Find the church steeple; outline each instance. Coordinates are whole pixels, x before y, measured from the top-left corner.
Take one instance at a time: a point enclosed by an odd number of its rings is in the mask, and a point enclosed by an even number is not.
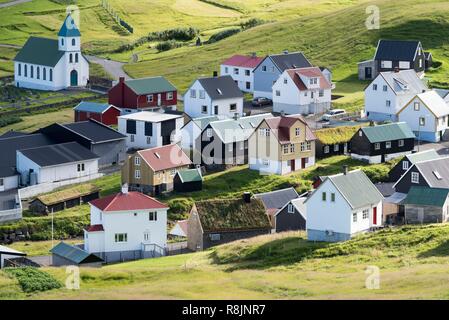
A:
[[[81,33],[76,25],[74,20],[70,13],[69,13],[63,23],[58,33],[59,47],[59,51],[80,51],[80,39]]]

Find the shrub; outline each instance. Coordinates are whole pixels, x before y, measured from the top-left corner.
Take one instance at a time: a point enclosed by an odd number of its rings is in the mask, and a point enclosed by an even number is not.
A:
[[[19,283],[23,291],[27,293],[31,293],[40,291],[44,291],[61,288],[62,284],[49,274],[38,269],[33,267],[22,267],[20,268],[5,268],[4,271],[9,274],[15,277]]]
[[[390,169],[388,166],[382,165],[371,165],[373,166],[363,167],[362,170],[370,179],[373,183],[384,182],[388,181],[388,176]]]
[[[211,44],[231,36],[240,32],[242,30],[239,28],[231,28],[233,29],[229,29],[218,32],[212,35],[209,39],[207,43]]]
[[[266,23],[262,20],[257,18],[252,18],[247,21],[241,23],[240,25],[243,30],[249,29],[254,27]]]
[[[17,123],[23,121],[19,116],[14,115],[12,116],[1,116],[0,119],[0,127],[4,127],[11,124]]]
[[[171,49],[176,48],[181,46],[182,45],[173,40],[170,40],[168,41],[161,42],[156,45],[156,48],[159,52],[171,50]]]
[[[152,32],[148,35],[148,39],[151,41],[165,41],[169,40],[188,41],[192,40],[199,34],[199,30],[191,27],[187,28],[179,28],[163,30],[163,31]]]

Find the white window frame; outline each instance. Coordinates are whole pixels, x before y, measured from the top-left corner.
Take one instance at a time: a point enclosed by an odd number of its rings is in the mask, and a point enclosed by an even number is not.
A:
[[[419,184],[419,173],[417,172],[412,172],[411,175],[411,182],[415,184]]]
[[[402,163],[402,168],[405,172],[406,171],[409,169],[409,162],[406,160],[405,159]]]
[[[172,100],[173,98],[173,92],[167,92],[166,95],[166,99],[168,100]]]
[[[324,146],[324,153],[327,154],[330,152],[330,148],[329,145],[325,145],[327,146]]]
[[[140,159],[141,161],[140,157],[136,156],[135,159],[135,164],[136,166],[140,166],[141,164],[141,163]]]
[[[354,212],[352,215],[352,222],[355,223],[357,222],[357,217],[358,219],[357,214],[357,212]]]
[[[201,90],[200,88],[199,93],[199,99],[205,99],[205,90]]]
[[[380,150],[380,143],[375,143],[374,148],[376,150]]]
[[[138,180],[141,178],[141,174],[140,169],[136,169],[135,172],[135,176],[134,174],[135,179],[139,179]]]
[[[288,204],[287,212],[290,213],[294,213],[294,208],[293,204],[289,203],[291,204]]]
[[[208,106],[206,105],[202,105],[201,108],[201,113],[204,114],[208,114]]]
[[[206,135],[209,139],[210,138],[213,136],[213,130],[211,128],[207,128],[206,131]]]
[[[196,90],[195,89],[191,89],[190,92],[190,97],[192,98],[196,98]]]
[[[399,147],[403,147],[404,145],[404,140],[402,139],[398,141],[398,145]]]
[[[369,209],[364,209],[362,212],[362,219],[364,220],[369,219]]]
[[[127,233],[116,233],[115,236],[115,243],[126,243],[127,241]],[[124,238],[120,241],[120,237]]]
[[[391,141],[386,141],[385,143],[386,149],[391,149],[392,144]]]
[[[381,68],[389,69],[392,68],[392,61],[388,60],[382,60],[381,63]]]
[[[301,133],[301,129],[299,128],[295,128],[295,134],[297,137],[300,136]]]
[[[338,152],[339,150],[339,144],[335,144],[334,147],[334,152]]]
[[[149,94],[151,95],[147,95],[147,102],[151,102],[149,103],[153,102],[153,94]]]
[[[151,137],[149,136],[147,136],[146,139],[147,144],[151,144]]]

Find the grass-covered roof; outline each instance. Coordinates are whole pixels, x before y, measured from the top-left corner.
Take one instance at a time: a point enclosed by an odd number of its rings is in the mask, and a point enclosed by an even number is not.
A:
[[[349,142],[355,133],[359,130],[360,126],[343,126],[341,127],[322,129],[315,131],[316,137],[320,140],[322,144],[329,145],[341,143]]]
[[[70,188],[64,189],[54,192],[42,195],[36,198],[46,205],[50,205],[68,200],[76,198],[90,194],[99,191],[99,188],[93,184],[81,184]]]
[[[195,203],[202,227],[205,232],[206,232],[240,230],[270,228],[270,223],[265,212],[265,208],[261,200],[255,199],[251,199],[250,203],[243,202],[243,199],[233,199],[229,200],[219,200],[199,201]]]

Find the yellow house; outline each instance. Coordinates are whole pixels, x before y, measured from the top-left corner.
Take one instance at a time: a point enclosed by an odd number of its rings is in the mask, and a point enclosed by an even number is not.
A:
[[[277,174],[281,175],[286,174],[306,168],[315,164],[315,143],[316,137],[301,115],[291,115],[264,119],[259,125],[249,139],[249,161],[250,169],[259,171],[266,174]]]
[[[152,194],[157,195],[164,191],[171,191],[173,188],[173,179],[177,171],[189,168],[192,163],[188,156],[182,150],[177,144],[168,145],[139,151],[128,157],[122,169],[122,183],[127,183],[130,189]]]

